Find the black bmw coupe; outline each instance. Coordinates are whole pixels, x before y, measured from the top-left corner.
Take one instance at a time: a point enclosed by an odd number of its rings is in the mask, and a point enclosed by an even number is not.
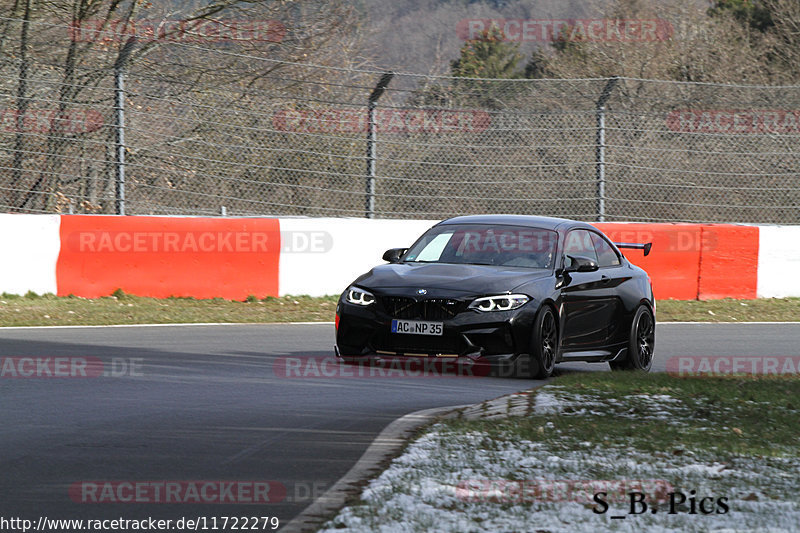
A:
[[[630,369],[648,371],[652,365],[655,342],[655,304],[650,279],[645,271],[629,262],[618,249],[637,248],[649,254],[651,244],[613,243],[591,224],[564,219],[510,215],[482,215],[451,218],[433,226],[409,248],[389,249],[382,258],[388,262],[357,278],[341,295],[336,312],[336,354],[348,363],[378,358],[447,358],[513,369],[517,375],[542,379],[550,376],[556,363],[572,361],[607,362],[613,370]]]

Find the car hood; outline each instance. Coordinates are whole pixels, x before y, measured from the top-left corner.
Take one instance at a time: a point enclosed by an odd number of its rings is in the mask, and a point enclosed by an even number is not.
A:
[[[378,266],[356,280],[358,285],[368,289],[410,289],[416,290],[420,289],[446,291],[453,294],[478,295],[506,293],[525,283],[552,275],[549,270],[476,265],[444,264],[424,264],[398,263]]]

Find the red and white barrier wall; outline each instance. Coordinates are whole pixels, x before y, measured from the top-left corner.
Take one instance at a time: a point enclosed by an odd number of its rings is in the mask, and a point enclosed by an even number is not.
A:
[[[354,278],[380,262],[382,253],[388,248],[408,246],[436,221],[288,218],[222,218],[0,214],[0,244],[4,257],[0,267],[0,292],[23,294],[28,291],[90,297],[106,296],[119,287],[128,293],[153,297],[182,296],[237,299],[292,294],[324,295],[340,293]],[[800,226],[750,226],[742,225],[605,223],[596,225],[616,241],[653,242],[653,251],[646,259],[640,250],[625,251],[629,259],[649,271],[657,299],[702,299],[800,296]]]
[[[777,297],[800,296],[800,226],[762,226],[758,228],[759,234],[758,287],[757,293],[759,297]]]
[[[41,294],[57,292],[56,265],[60,248],[60,238],[59,233],[60,215],[16,215],[0,214],[0,277],[0,292],[15,294],[22,294],[31,291]]]

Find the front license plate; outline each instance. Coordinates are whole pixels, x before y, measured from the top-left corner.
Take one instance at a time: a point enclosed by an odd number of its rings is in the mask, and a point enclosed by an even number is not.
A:
[[[391,329],[392,333],[422,335],[428,335],[439,336],[443,335],[443,323],[437,322],[412,321],[408,320],[396,320],[392,320]]]

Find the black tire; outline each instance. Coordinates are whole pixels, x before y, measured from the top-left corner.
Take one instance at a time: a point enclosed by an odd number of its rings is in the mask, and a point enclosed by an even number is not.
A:
[[[558,331],[554,313],[549,306],[544,306],[538,313],[534,323],[530,348],[530,352],[527,357],[519,357],[517,376],[535,379],[548,379],[553,373],[558,345]]]
[[[626,355],[622,360],[608,363],[612,370],[631,370],[648,372],[652,365],[655,346],[655,321],[652,313],[646,305],[641,305],[637,310],[632,321]]]

